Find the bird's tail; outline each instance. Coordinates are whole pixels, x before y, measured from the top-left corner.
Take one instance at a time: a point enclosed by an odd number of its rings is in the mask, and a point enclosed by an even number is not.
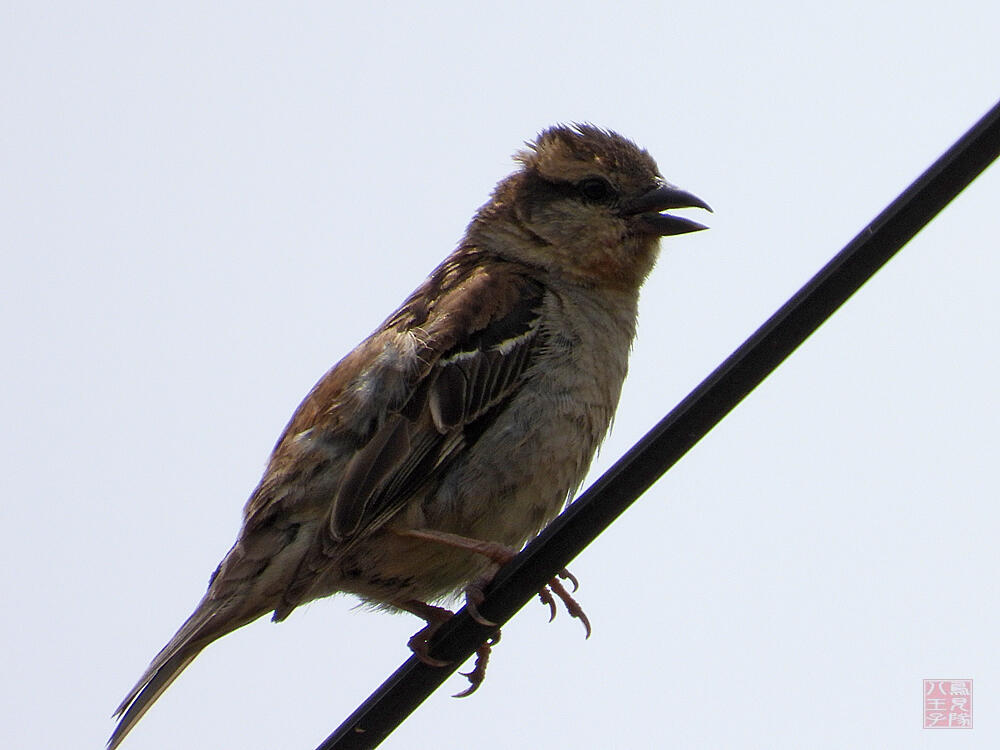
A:
[[[119,721],[108,742],[107,750],[115,750],[148,709],[179,675],[210,642],[258,618],[265,612],[257,608],[248,612],[231,599],[213,599],[210,591],[170,641],[155,657],[143,675],[115,711],[114,715]]]

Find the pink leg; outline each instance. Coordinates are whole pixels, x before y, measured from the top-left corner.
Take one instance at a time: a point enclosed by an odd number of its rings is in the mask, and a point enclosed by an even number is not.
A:
[[[423,529],[395,530],[398,535],[421,539],[476,553],[488,558],[493,564],[484,576],[470,584],[465,590],[467,607],[472,618],[481,624],[490,626],[495,624],[480,614],[478,607],[484,599],[483,589],[492,579],[499,567],[516,557],[517,551],[496,542],[478,540],[447,532]],[[559,578],[570,581],[575,592],[578,587],[578,580],[568,571],[564,569],[539,592],[540,600],[550,608],[550,621],[554,618],[557,610],[553,594],[563,602],[570,616],[582,620],[588,639],[592,631],[589,620],[579,604],[570,594],[560,582]]]
[[[518,551],[496,542],[478,540],[447,532],[423,529],[395,530],[397,535],[420,539],[472,552],[486,557],[492,562],[485,574],[465,588],[467,610],[475,621],[486,626],[497,625],[481,614],[478,607],[485,599],[484,590],[501,566],[514,558]],[[436,631],[454,614],[450,610],[411,600],[399,606],[424,619],[429,624],[411,638],[408,645],[417,657],[426,664],[433,666],[447,666],[446,662],[433,658],[428,654],[429,642]],[[557,608],[554,597],[558,597],[564,604],[570,615],[582,621],[589,639],[592,625],[581,607],[560,582],[560,578],[572,582],[574,592],[578,587],[578,580],[564,568],[539,593],[540,600],[550,608],[550,621],[556,616]],[[474,668],[465,674],[471,686],[452,697],[465,697],[475,692],[484,680],[492,648],[501,639],[499,630],[477,648]]]

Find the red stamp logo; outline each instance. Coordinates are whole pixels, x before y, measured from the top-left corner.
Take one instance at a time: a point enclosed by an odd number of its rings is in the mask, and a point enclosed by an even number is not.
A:
[[[973,681],[969,679],[953,679],[949,680],[923,680],[923,728],[973,728]]]

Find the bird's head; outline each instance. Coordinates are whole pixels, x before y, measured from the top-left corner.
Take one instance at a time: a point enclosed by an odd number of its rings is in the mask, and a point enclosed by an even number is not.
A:
[[[490,243],[504,255],[514,255],[515,259],[588,284],[619,286],[637,290],[654,263],[660,237],[706,229],[702,224],[664,212],[671,209],[696,207],[712,211],[703,200],[665,181],[651,156],[631,141],[614,132],[584,124],[548,128],[514,157],[522,167],[499,184],[490,202],[483,207],[470,229],[486,230],[488,234],[518,233],[530,241]]]

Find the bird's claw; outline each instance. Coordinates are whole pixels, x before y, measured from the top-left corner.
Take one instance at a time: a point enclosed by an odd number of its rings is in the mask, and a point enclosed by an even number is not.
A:
[[[574,594],[579,588],[579,581],[569,570],[564,568],[558,572],[558,578],[570,581],[572,584]]]
[[[491,627],[496,627],[497,623],[490,620],[481,614],[478,607],[485,599],[485,595],[483,589],[483,584],[478,581],[467,586],[465,590],[466,602],[466,608],[471,618],[480,625]]]
[[[592,629],[589,619],[579,604],[566,589],[558,579],[562,578],[574,584],[574,592],[579,587],[576,577],[564,570],[559,572],[558,578],[554,578],[539,592],[539,597],[543,603],[548,605],[550,609],[550,622],[556,617],[557,607],[554,596],[561,600],[572,617],[580,619],[585,628],[587,639],[591,635]]]
[[[549,622],[551,622],[555,619],[557,612],[557,606],[550,590],[548,586],[544,586],[538,593],[539,598],[542,603],[549,606],[550,612]]]
[[[429,645],[432,638],[439,628],[454,615],[450,610],[416,601],[406,603],[403,607],[426,621],[427,625],[410,638],[407,645],[416,657],[424,664],[435,667],[447,667],[451,662],[430,656],[429,651]]]
[[[460,673],[469,680],[470,686],[465,690],[453,695],[454,698],[464,698],[474,693],[480,686],[484,680],[491,652],[493,646],[500,642],[501,635],[499,629],[495,634],[482,643],[477,649],[475,663],[473,669],[468,672],[464,672]]]

